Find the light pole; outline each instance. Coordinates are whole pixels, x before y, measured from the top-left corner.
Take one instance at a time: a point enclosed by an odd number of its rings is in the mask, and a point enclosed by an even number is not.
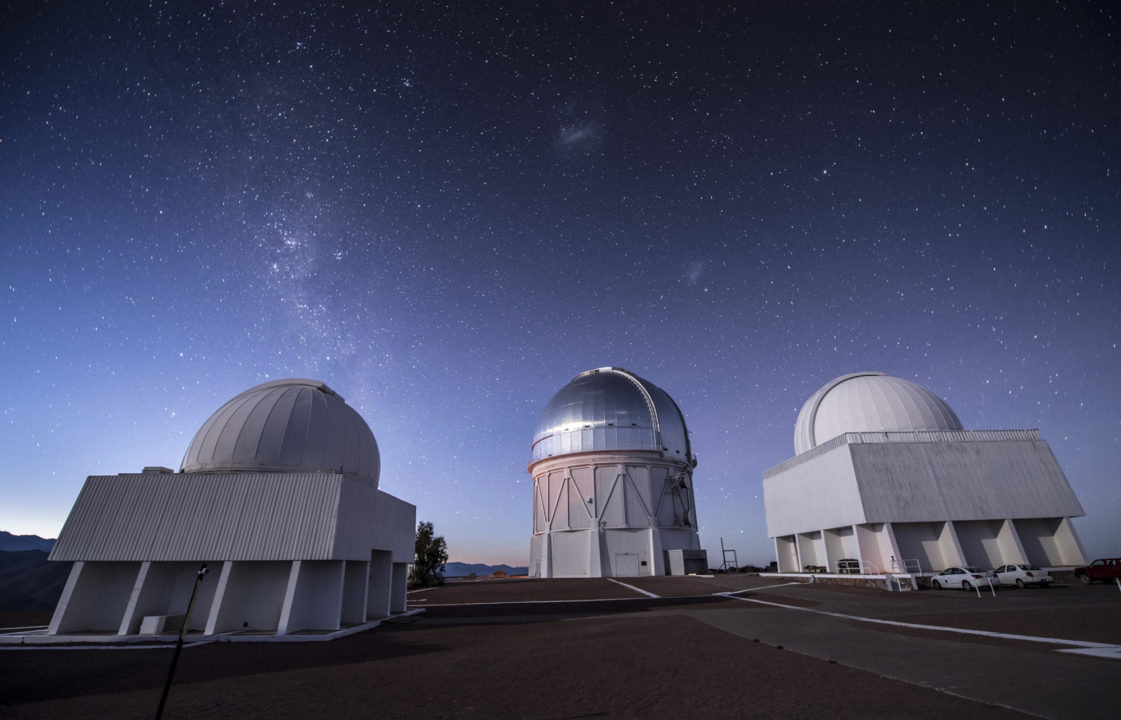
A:
[[[187,608],[180,628],[174,653],[155,717],[156,720],[161,720],[178,661],[184,641],[184,637],[188,626],[192,610],[196,600],[199,586],[204,576],[209,570],[204,562],[198,571]]]

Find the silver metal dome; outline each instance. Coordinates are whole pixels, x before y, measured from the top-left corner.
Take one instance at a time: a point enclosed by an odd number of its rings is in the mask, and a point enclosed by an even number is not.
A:
[[[800,454],[846,432],[947,430],[958,431],[963,429],[960,420],[946,402],[924,387],[910,381],[876,372],[846,374],[829,382],[812,395],[799,413],[795,430],[795,453]]]
[[[321,473],[340,473],[348,475],[377,488],[380,470],[380,456],[376,440],[363,418],[323,382],[304,379],[285,379],[265,383],[249,389],[227,402],[207,420],[196,434],[183,459],[180,471],[198,473],[252,472]]]
[[[659,451],[666,457],[679,459],[682,463],[693,464],[686,424],[679,408],[667,393],[653,384],[621,368],[604,367],[579,374],[550,400],[539,418],[532,447],[533,462],[561,455],[598,451],[629,450]]]

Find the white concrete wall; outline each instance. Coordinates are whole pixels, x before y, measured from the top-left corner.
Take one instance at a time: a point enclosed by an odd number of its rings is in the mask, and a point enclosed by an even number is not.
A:
[[[141,566],[140,562],[79,562],[74,564],[48,629],[48,634],[64,634],[74,632],[96,632],[110,634],[117,634],[124,618]]]
[[[1045,518],[1016,519],[1013,522],[1029,562],[1042,566],[1074,566],[1086,564],[1087,559],[1075,532],[1068,518]]]
[[[416,514],[415,506],[381,491],[348,479],[342,484],[331,558],[366,562],[371,549],[391,551],[395,562],[412,563],[415,552]]]
[[[802,567],[798,560],[797,549],[794,535],[775,538],[777,569],[780,572],[800,572]]]
[[[555,531],[550,534],[550,577],[589,577],[590,531]]]
[[[588,456],[564,456],[539,462],[531,468],[534,479],[533,515],[534,535],[530,550],[530,574],[543,577],[595,577],[635,573],[634,562],[638,564],[637,575],[664,574],[664,548],[699,549],[692,477],[686,476],[683,483],[676,480],[685,467],[662,460],[660,453],[640,452]]]
[[[797,534],[795,540],[798,550],[800,565],[797,571],[801,571],[808,565],[828,567],[829,563],[821,531],[814,531],[810,532]]]
[[[994,567],[1004,564],[1012,563],[1016,564],[1027,563],[1028,559],[1015,528],[1014,522],[1010,519],[1006,519],[1001,522],[997,537],[997,542],[1001,559]]]
[[[286,634],[306,630],[337,630],[340,626],[340,609],[343,581],[344,561],[295,561],[291,563],[282,606],[277,625],[277,634]]]
[[[1000,534],[1004,524],[1004,520],[983,520],[981,521],[955,521],[953,524],[966,564],[980,566],[986,568],[995,568],[1004,563],[1005,551],[1001,548]]]
[[[200,565],[200,563],[179,562],[181,563],[143,563],[133,591],[134,598],[119,630],[119,634],[136,634],[139,630],[143,617],[155,615],[185,615]],[[200,584],[200,595],[204,588]],[[196,598],[196,607],[199,602]]]
[[[965,564],[951,536],[952,530],[946,522],[928,522],[926,523],[891,523],[901,556],[898,560],[900,565],[909,560],[918,560],[922,573],[939,572],[947,567]]]
[[[828,443],[811,452],[812,456],[803,461],[792,464],[781,472],[764,478],[763,484],[767,530],[769,537],[783,536],[829,528],[864,523],[865,518],[848,448],[845,444]]]
[[[291,571],[291,562],[231,562],[223,564],[215,599],[217,606],[212,608],[206,630],[207,634],[242,630],[277,631]]]

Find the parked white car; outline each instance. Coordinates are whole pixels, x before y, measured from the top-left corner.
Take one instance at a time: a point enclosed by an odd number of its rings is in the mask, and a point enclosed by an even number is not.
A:
[[[1043,570],[1034,565],[1026,564],[1010,564],[997,568],[994,572],[997,582],[1001,585],[1014,585],[1020,588],[1030,585],[1038,585],[1042,588],[1047,588],[1053,579],[1049,571]]]
[[[932,576],[931,581],[933,588],[937,590],[944,588],[959,588],[963,590],[970,590],[975,587],[987,585],[994,576],[994,571],[972,566],[965,567],[952,567]]]

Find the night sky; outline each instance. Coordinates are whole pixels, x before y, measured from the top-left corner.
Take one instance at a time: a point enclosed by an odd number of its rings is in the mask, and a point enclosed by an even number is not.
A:
[[[1075,523],[1090,556],[1121,553],[1121,13],[1113,3],[607,3],[532,8],[528,3],[223,3],[29,2],[0,9],[0,378],[0,530],[56,536],[86,476],[178,465],[195,431],[226,399],[269,378],[308,377],[325,381],[365,417],[382,447],[381,488],[409,502],[446,537],[452,560],[526,564],[532,528],[532,482],[526,470],[536,418],[552,395],[582,370],[609,365],[625,367],[670,392],[684,412],[700,462],[694,479],[701,538],[715,566],[722,536],[743,563],[774,559],[763,521],[762,471],[792,456],[797,410],[818,387],[844,372],[876,370],[920,383],[946,399],[968,429],[1040,428],[1089,515]]]

